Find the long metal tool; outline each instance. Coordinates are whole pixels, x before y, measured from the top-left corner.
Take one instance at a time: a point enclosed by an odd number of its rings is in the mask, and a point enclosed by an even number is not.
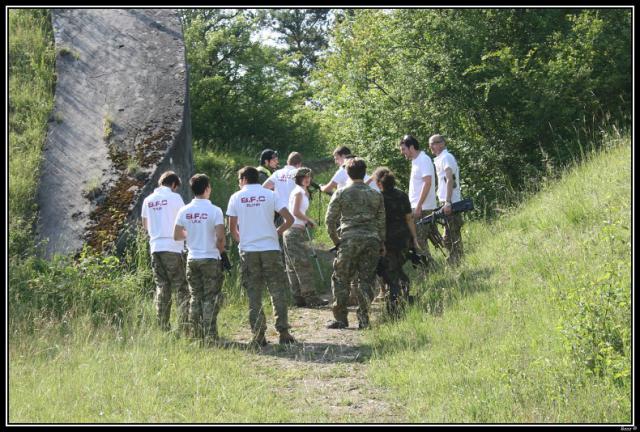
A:
[[[308,228],[305,224],[305,230],[307,234],[309,241],[309,246],[312,252],[311,256],[315,259],[316,265],[320,275],[322,282],[324,283],[325,281],[321,267],[320,268],[318,257],[316,252],[312,245],[312,241],[310,233]]]

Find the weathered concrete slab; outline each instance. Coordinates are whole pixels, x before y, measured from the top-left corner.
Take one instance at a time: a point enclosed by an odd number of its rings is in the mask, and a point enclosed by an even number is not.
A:
[[[58,53],[56,64],[57,81],[54,106],[45,147],[37,200],[39,206],[38,237],[46,242],[44,253],[49,258],[55,253],[76,253],[87,243],[98,250],[104,250],[135,224],[139,217],[142,201],[154,188],[161,173],[168,169],[176,171],[184,181],[181,190],[185,202],[191,199],[188,183],[193,167],[186,61],[181,24],[176,9],[55,9],[52,14],[56,48]]]

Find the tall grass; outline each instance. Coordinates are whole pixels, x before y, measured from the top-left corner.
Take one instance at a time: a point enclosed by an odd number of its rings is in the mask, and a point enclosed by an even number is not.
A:
[[[15,257],[28,251],[33,245],[31,230],[35,214],[35,194],[42,151],[47,128],[47,118],[51,113],[53,104],[55,52],[50,14],[47,9],[8,9],[9,33],[9,210],[9,244],[10,256]]]
[[[627,423],[631,421],[631,336],[630,135],[608,137],[606,151],[586,154],[586,163],[511,211],[508,216],[489,224],[478,222],[468,223],[462,232],[467,254],[463,263],[458,269],[446,269],[416,286],[422,299],[401,322],[383,325],[370,335],[377,357],[372,363],[371,377],[407,405],[411,421],[442,423]]]

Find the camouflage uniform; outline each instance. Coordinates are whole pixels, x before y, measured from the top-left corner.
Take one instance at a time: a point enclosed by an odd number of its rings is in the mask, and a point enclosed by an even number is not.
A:
[[[435,261],[431,254],[429,250],[429,245],[430,241],[429,238],[430,234],[434,235],[438,238],[440,235],[438,229],[435,223],[428,223],[424,224],[416,225],[416,233],[418,238],[418,242],[422,249],[424,255],[429,265],[432,265]],[[421,219],[431,214],[435,210],[422,210],[421,215]]]
[[[208,338],[215,339],[218,337],[217,326],[217,316],[222,304],[223,296],[221,289],[223,281],[223,274],[220,260],[211,258],[205,259],[195,259],[187,261],[187,276],[191,293],[189,316],[193,330],[193,335],[198,338]]]
[[[352,282],[359,279],[358,292],[359,307],[357,313],[360,326],[365,328],[369,323],[369,306],[374,297],[373,287],[376,267],[380,254],[381,243],[385,237],[385,215],[382,195],[362,182],[355,182],[334,193],[329,204],[325,220],[329,235],[334,242],[340,246],[333,264],[332,287],[334,302],[332,306],[335,320],[348,326],[348,316],[347,302],[349,295],[349,287]],[[339,229],[336,228],[339,221]]]
[[[384,201],[386,220],[386,239],[385,244],[386,254],[383,260],[386,272],[383,277],[389,296],[387,300],[387,310],[392,313],[397,309],[398,301],[403,297],[407,299],[409,291],[409,279],[403,270],[403,266],[407,260],[411,237],[411,233],[406,222],[406,215],[411,215],[411,206],[407,194],[394,188],[382,191]]]
[[[154,281],[156,285],[155,300],[155,304],[159,326],[165,330],[169,330],[170,326],[169,322],[172,300],[172,291],[175,287],[176,294],[179,328],[183,331],[187,328],[189,313],[189,292],[187,282],[185,276],[185,267],[182,254],[173,252],[154,252],[151,257]]]
[[[314,270],[310,259],[311,253],[308,244],[308,240],[305,229],[292,226],[284,232],[283,238],[285,255],[288,261],[287,272],[291,285],[291,289],[294,296],[299,296],[306,297],[315,295],[314,282],[313,276]]]
[[[445,222],[444,237],[443,235],[444,244],[449,253],[447,260],[448,264],[458,264],[463,254],[463,245],[461,235],[461,228],[463,224],[462,213],[453,213],[445,217]]]
[[[255,339],[263,338],[267,327],[265,314],[262,308],[262,290],[266,281],[271,298],[275,319],[275,328],[281,333],[289,329],[288,318],[286,285],[280,251],[272,251],[246,252],[240,251],[240,257],[242,284],[247,293],[249,301],[249,322]]]

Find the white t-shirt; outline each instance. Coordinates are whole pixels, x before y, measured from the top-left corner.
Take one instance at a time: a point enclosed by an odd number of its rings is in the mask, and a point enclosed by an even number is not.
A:
[[[218,207],[214,205],[207,199],[194,198],[189,204],[180,209],[175,221],[175,225],[180,225],[186,229],[187,233],[188,260],[192,260],[212,258],[217,259],[221,258],[219,249],[216,246],[217,238],[215,227],[219,225],[224,225],[222,210]]]
[[[276,196],[274,192],[263,187],[259,184],[248,184],[230,197],[226,212],[227,216],[235,216],[239,227],[240,237],[239,250],[247,252],[280,250],[277,231],[273,221],[274,212],[286,207],[276,208]]]
[[[337,189],[339,189],[345,186],[346,186],[350,179],[347,173],[345,168],[341,165],[339,168],[331,179],[330,182],[335,182],[337,186],[336,190]]]
[[[438,156],[434,158],[434,162],[438,178],[438,183],[437,194],[441,203],[444,203],[446,199],[446,178],[445,169],[449,168],[452,170],[454,182],[454,187],[452,192],[451,201],[453,203],[461,200],[461,196],[459,174],[459,169],[456,161],[452,154],[450,154],[446,149],[444,149]]]
[[[183,251],[184,241],[174,241],[174,224],[175,218],[178,212],[184,205],[183,199],[178,193],[172,192],[170,188],[166,186],[161,186],[155,189],[153,193],[143,200],[141,216],[147,219],[147,229],[150,239],[150,249],[151,253],[158,252],[173,252],[180,253]]]
[[[302,199],[300,207],[300,212],[306,215],[306,212],[309,206],[309,199],[304,189],[301,186],[297,185],[296,186],[291,193],[289,199],[289,203],[288,207],[291,213],[294,218],[294,224],[301,225],[305,225],[305,221],[302,220],[296,217],[294,213],[294,204],[296,195],[302,194]]]
[[[349,184],[352,183],[351,179],[348,175],[346,170],[344,167],[340,167],[331,180],[337,184],[337,189],[344,187]],[[379,192],[379,189],[374,181],[368,183],[370,187]],[[365,174],[363,181],[366,183],[371,177],[369,175]]]
[[[420,151],[419,155],[411,162],[411,170],[409,186],[409,198],[412,208],[415,209],[420,198],[422,187],[424,183],[423,176],[431,176],[431,185],[428,193],[422,205],[422,210],[431,210],[436,208],[435,181],[434,168],[431,158],[424,153],[424,151]]]
[[[290,193],[296,186],[294,178],[297,168],[287,165],[286,166],[274,172],[268,180],[272,182],[274,186],[274,192],[275,192],[278,205],[288,207]]]

